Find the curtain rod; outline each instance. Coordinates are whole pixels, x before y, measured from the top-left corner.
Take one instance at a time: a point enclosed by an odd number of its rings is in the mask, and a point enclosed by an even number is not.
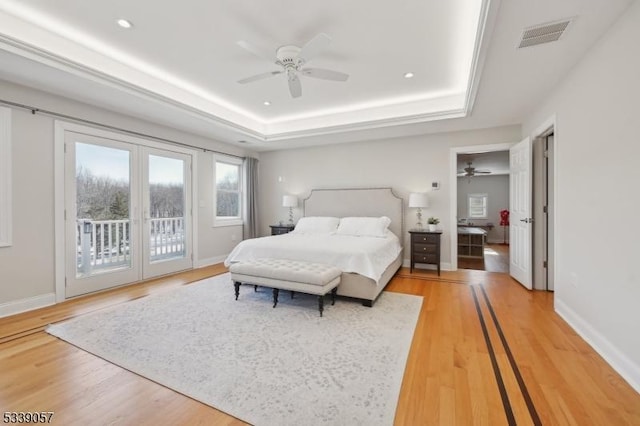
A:
[[[31,106],[1,99],[0,100],[0,104],[6,105],[31,111],[32,115],[39,114],[51,116],[56,118],[60,118],[99,127],[124,133],[140,137],[156,140],[184,147],[197,149],[206,152],[210,152],[224,155],[242,159],[247,158],[245,157],[200,147],[164,138],[130,130],[93,121],[56,112],[38,108]]]

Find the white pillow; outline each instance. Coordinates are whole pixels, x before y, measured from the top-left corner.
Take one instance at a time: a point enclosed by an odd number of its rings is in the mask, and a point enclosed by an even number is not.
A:
[[[298,233],[317,234],[331,234],[336,232],[340,219],[335,217],[301,217],[292,232]]]
[[[387,229],[391,222],[390,218],[384,216],[382,217],[346,217],[341,219],[336,233],[339,235],[346,235],[370,237],[379,237],[384,238],[387,234]]]

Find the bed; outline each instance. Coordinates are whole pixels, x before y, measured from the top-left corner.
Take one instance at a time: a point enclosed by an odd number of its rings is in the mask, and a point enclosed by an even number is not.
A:
[[[337,293],[339,295],[357,299],[367,306],[372,306],[378,296],[402,264],[403,238],[404,225],[403,200],[395,195],[391,188],[349,188],[347,189],[315,189],[303,202],[303,214],[308,223],[311,218],[346,218],[350,217],[389,218],[388,229],[384,235],[370,236],[354,236],[335,233],[330,235],[307,233],[294,231],[283,235],[258,238],[243,241],[234,248],[225,261],[226,267],[232,263],[268,257],[327,263],[343,271]],[[299,225],[306,222],[301,220]]]

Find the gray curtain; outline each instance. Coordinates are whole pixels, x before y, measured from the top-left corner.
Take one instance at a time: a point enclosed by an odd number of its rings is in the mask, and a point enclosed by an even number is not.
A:
[[[246,157],[244,161],[245,178],[246,186],[246,202],[244,228],[244,239],[259,237],[258,209],[258,201],[257,197],[258,185],[258,160],[251,157]]]

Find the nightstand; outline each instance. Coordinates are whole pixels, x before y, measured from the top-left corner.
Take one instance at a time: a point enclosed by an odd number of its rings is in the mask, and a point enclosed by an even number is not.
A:
[[[413,272],[414,266],[416,263],[427,264],[433,264],[437,266],[437,272],[440,277],[440,269],[441,237],[442,231],[435,231],[433,232],[422,229],[411,229],[409,232],[411,236],[410,249],[411,249],[410,272]]]
[[[295,227],[295,225],[289,224],[286,224],[282,225],[270,225],[271,231],[271,235],[279,235],[288,233],[292,231]]]

